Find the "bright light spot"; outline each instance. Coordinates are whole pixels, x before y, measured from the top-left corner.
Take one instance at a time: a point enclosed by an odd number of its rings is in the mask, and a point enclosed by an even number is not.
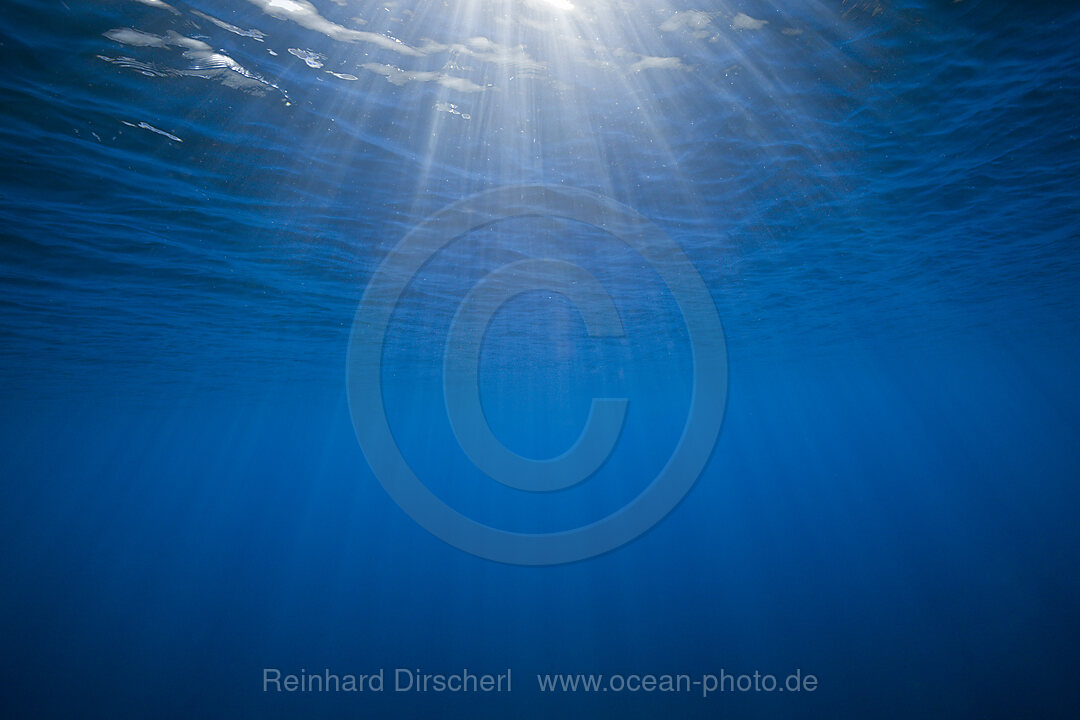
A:
[[[574,5],[567,0],[538,0],[538,4],[554,9],[562,11],[569,11],[574,10]]]
[[[267,4],[268,9],[280,10],[289,13],[301,13],[305,8],[299,3],[292,0],[271,0]]]

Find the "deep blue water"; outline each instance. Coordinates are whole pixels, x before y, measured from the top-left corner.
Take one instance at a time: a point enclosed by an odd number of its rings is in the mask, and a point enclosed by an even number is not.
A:
[[[64,717],[1072,717],[1080,697],[1080,380],[1080,9],[1069,3],[944,2],[678,3],[542,0],[376,3],[359,0],[4,2],[0,20],[0,479],[0,715],[15,718]],[[383,489],[356,434],[371,418],[350,399],[348,353],[357,307],[401,239],[444,208],[510,186],[605,198],[647,220],[687,256],[723,322],[727,380],[722,431],[696,486],[655,528],[610,553],[548,568],[499,563],[466,553],[426,532]],[[607,229],[535,208],[458,236],[413,277],[391,315],[378,373],[393,440],[427,488],[463,514],[489,525],[533,534],[577,527],[613,513],[644,491],[676,449],[698,380],[685,314],[657,269]],[[597,396],[629,399],[617,447],[592,478],[568,490],[530,494],[491,482],[462,448],[447,413],[443,373],[454,314],[472,287],[508,262],[553,256],[586,269],[615,301],[624,335],[594,338],[566,296],[537,289],[509,299],[493,317],[479,354],[479,396],[495,437],[521,456],[551,458],[574,444]],[[263,670],[362,673],[381,668],[514,673],[512,694],[266,693]],[[540,693],[537,673],[716,674],[812,672],[820,683],[813,693]]]

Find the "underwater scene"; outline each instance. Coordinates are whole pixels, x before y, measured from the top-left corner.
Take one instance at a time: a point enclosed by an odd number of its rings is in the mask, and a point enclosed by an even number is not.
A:
[[[1073,718],[1080,694],[1080,4],[991,0],[660,0],[4,0],[0,20],[0,713],[4,718]]]

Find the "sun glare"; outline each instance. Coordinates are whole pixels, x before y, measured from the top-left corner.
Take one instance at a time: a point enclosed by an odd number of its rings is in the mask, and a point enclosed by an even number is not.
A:
[[[575,9],[575,6],[567,0],[537,0],[539,5],[562,11],[571,11]]]

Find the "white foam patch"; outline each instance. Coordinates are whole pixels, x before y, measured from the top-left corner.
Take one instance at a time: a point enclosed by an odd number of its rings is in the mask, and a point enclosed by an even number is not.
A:
[[[428,70],[405,70],[389,65],[383,65],[379,63],[366,63],[360,66],[369,72],[376,72],[395,85],[403,85],[413,82],[433,82],[462,93],[477,93],[483,91],[485,87],[463,78],[457,78],[443,72],[432,72]]]
[[[182,143],[182,139],[168,132],[155,127],[145,122],[140,122],[136,124],[121,120],[123,124],[133,128],[144,129],[165,137],[175,142]]]
[[[148,6],[170,11],[175,14],[181,14],[177,9],[161,0],[135,0],[135,1]]]
[[[361,65],[363,69],[383,75],[391,83],[399,86],[414,82],[426,83],[433,82],[447,88],[461,92],[478,92],[484,90],[484,87],[464,78],[457,77],[442,73],[427,71],[407,71],[393,66],[376,63],[368,63]]]
[[[105,37],[118,43],[134,47],[159,47],[163,48],[169,45],[162,36],[131,29],[118,28],[109,30],[103,34]]]
[[[205,78],[218,78],[224,85],[238,89],[260,92],[276,86],[257,75],[249,71],[228,55],[214,51],[212,47],[203,41],[185,36],[171,30],[162,35],[156,35],[128,28],[108,30],[104,36],[115,42],[133,47],[182,48],[181,56],[189,62],[188,68],[167,68],[161,71],[148,64],[123,59],[120,64],[161,76],[193,76]],[[103,58],[110,62],[115,62],[119,59]]]
[[[667,70],[684,70],[689,68],[677,57],[642,56],[639,60],[630,65],[630,70],[637,72],[644,70],[656,69]]]
[[[545,66],[533,59],[521,45],[514,46],[500,44],[482,36],[474,36],[461,43],[439,43],[429,40],[418,47],[420,53],[427,55],[442,53],[454,53],[497,65],[510,66],[522,73],[539,74]]]
[[[710,25],[712,17],[709,13],[697,10],[690,10],[677,12],[661,24],[659,30],[666,32],[673,32],[685,28],[692,30],[699,31],[703,30]]]
[[[327,56],[311,51],[298,48],[289,48],[288,52],[294,56],[304,61],[309,67],[317,69],[322,68]]]
[[[370,44],[405,55],[415,56],[422,55],[417,50],[394,38],[381,34],[351,29],[333,22],[322,16],[314,5],[306,0],[248,0],[266,13],[276,18],[293,22],[307,29],[318,32],[338,41]]]
[[[740,12],[733,19],[731,23],[731,28],[735,30],[758,30],[764,27],[768,21],[756,19]]]
[[[471,114],[459,110],[457,105],[447,102],[439,102],[435,104],[434,109],[438,112],[443,112],[460,117],[465,120],[471,120]]]
[[[191,12],[197,16],[212,23],[222,29],[239,36],[256,40],[261,42],[265,39],[265,34],[258,30],[254,29],[245,30],[239,27],[226,22],[208,14],[196,10]]]

